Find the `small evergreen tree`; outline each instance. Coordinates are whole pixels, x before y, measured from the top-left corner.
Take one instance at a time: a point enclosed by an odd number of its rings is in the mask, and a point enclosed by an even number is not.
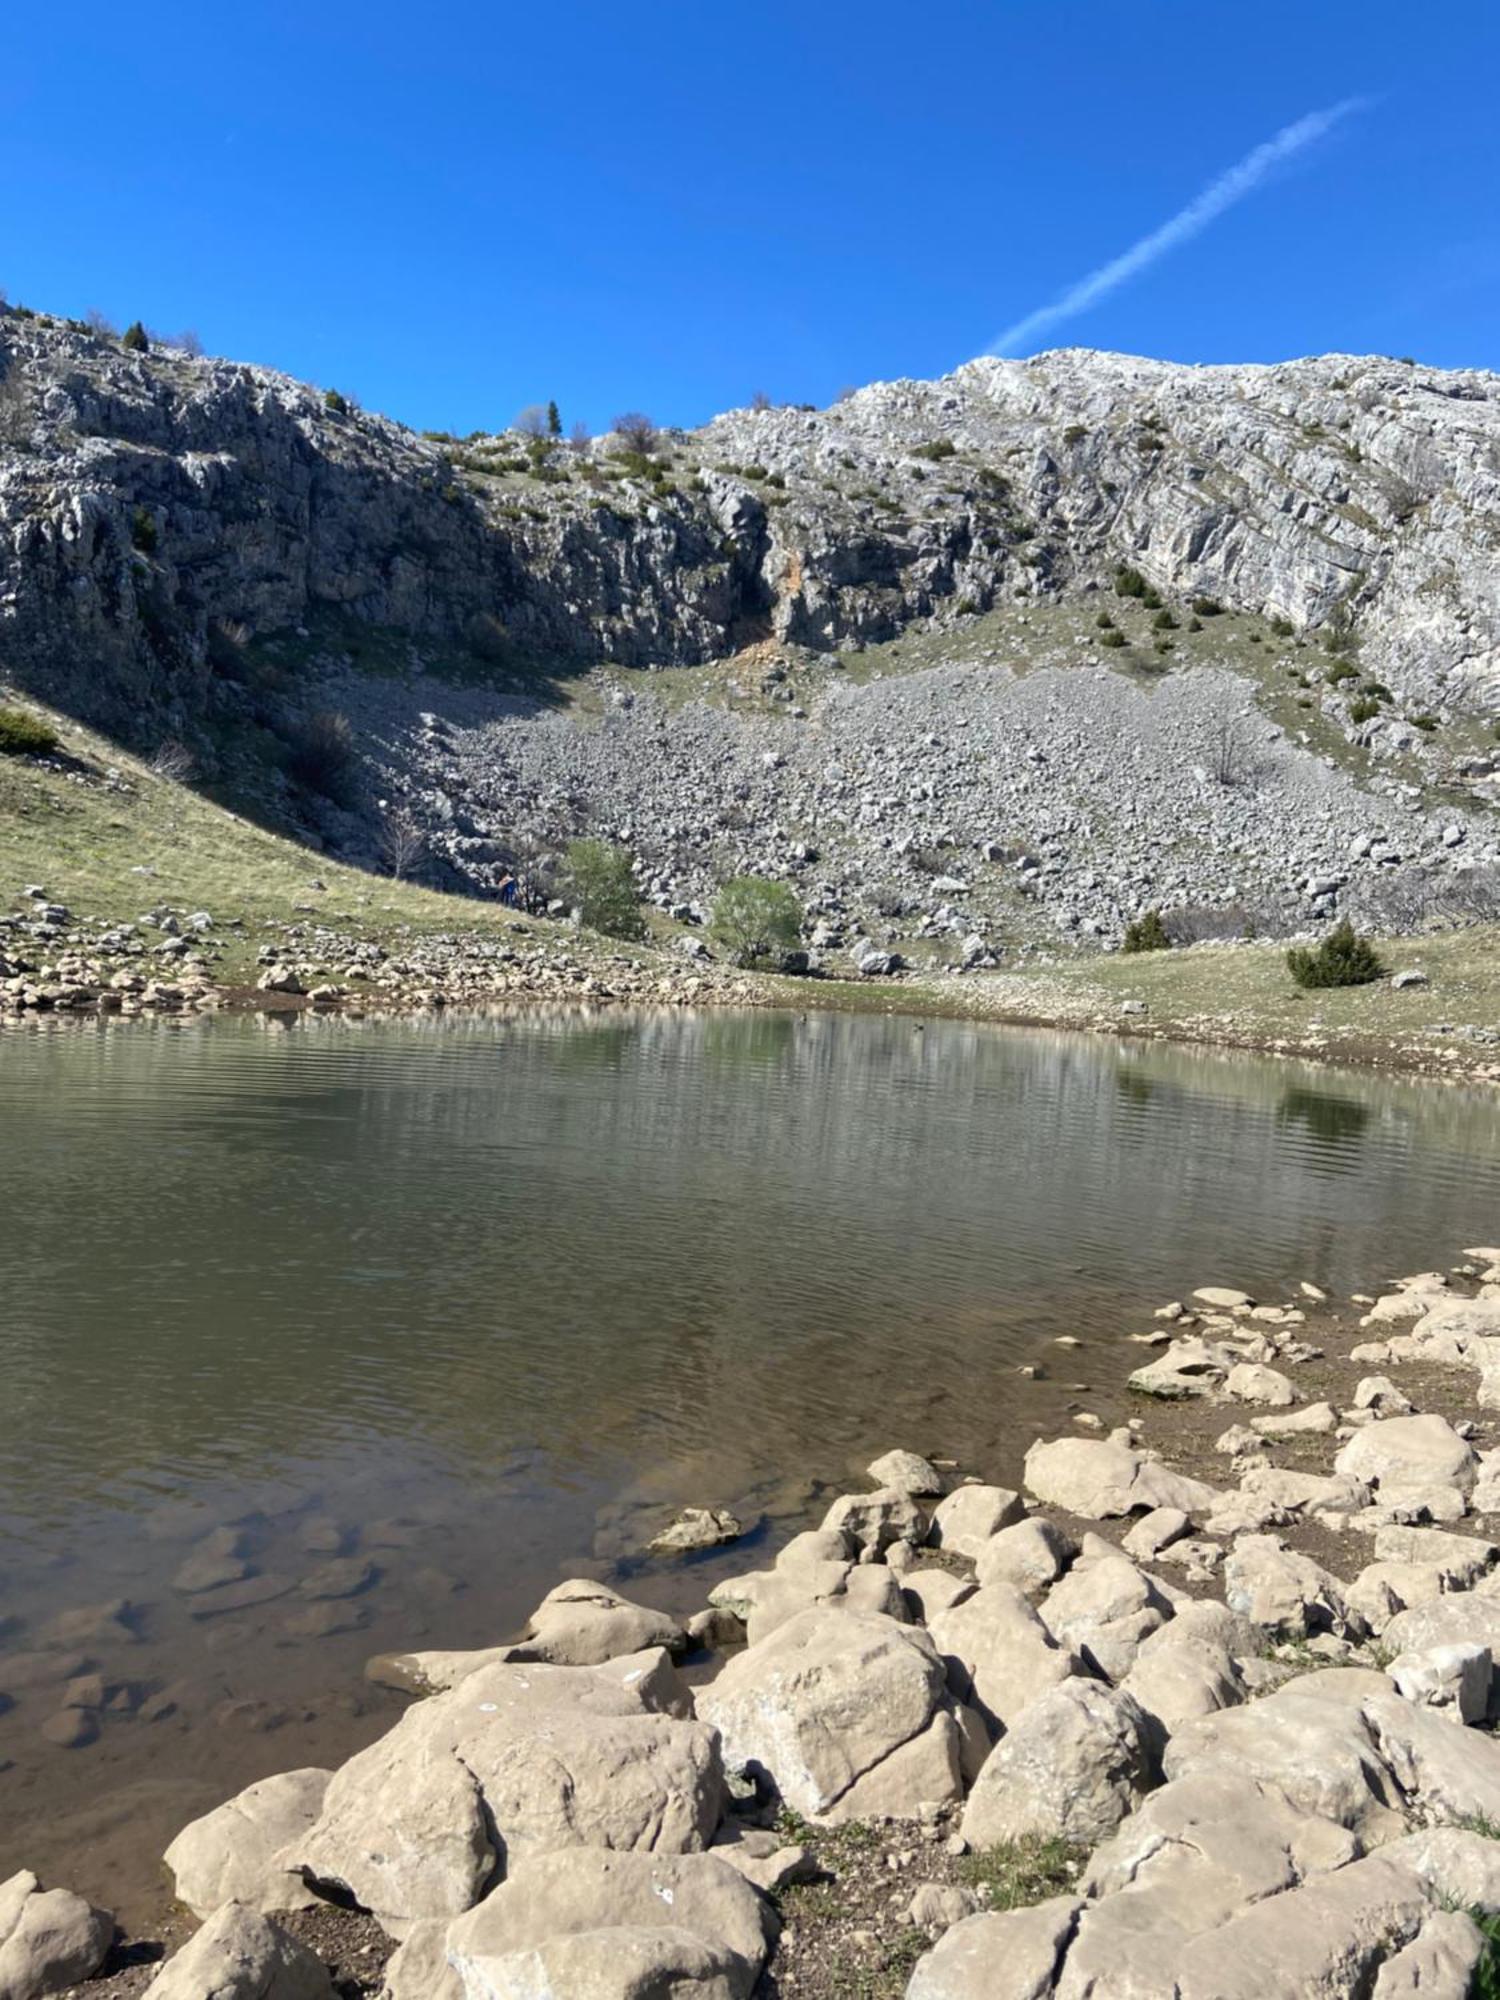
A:
[[[787,883],[751,876],[740,876],[729,881],[717,895],[711,916],[710,933],[738,965],[746,967],[797,948],[800,941],[804,912],[798,899]]]
[[[158,529],[153,515],[143,506],[136,506],[132,517],[131,532],[132,544],[137,551],[148,555],[154,553],[158,545]]]
[[[628,848],[596,839],[578,839],[569,843],[565,854],[564,887],[585,925],[601,933],[627,939],[639,939],[645,932]]]
[[[558,405],[555,399],[548,402],[546,415],[547,425],[547,435],[552,438],[560,438],[562,434],[562,426]]]
[[[1147,911],[1143,916],[1128,923],[1124,935],[1122,950],[1130,954],[1166,949],[1170,947],[1170,939],[1166,931],[1159,909],[1154,908]]]
[[[142,323],[138,318],[128,326],[122,338],[122,344],[128,351],[145,353],[150,349],[150,340]]]
[[[1345,918],[1317,947],[1295,946],[1287,951],[1288,967],[1296,983],[1303,988],[1330,988],[1370,983],[1383,977],[1386,969],[1369,941],[1356,933],[1351,922]]]

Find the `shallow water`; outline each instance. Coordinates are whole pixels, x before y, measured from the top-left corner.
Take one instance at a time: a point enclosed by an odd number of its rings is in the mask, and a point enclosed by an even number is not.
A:
[[[1041,1032],[863,1017],[568,1015],[393,1025],[225,1020],[180,1028],[136,1024],[0,1037],[0,1679],[16,1696],[0,1720],[0,1878],[26,1864],[143,1916],[159,1893],[159,1850],[182,1822],[267,1770],[340,1759],[384,1726],[397,1705],[359,1676],[378,1649],[495,1642],[565,1573],[622,1576],[640,1597],[686,1607],[747,1551],[675,1568],[641,1558],[649,1532],[681,1503],[725,1503],[759,1524],[750,1556],[810,1521],[821,1491],[897,1441],[1015,1479],[1023,1446],[1081,1402],[1113,1418],[1148,1309],[1195,1284],[1217,1280],[1279,1298],[1300,1277],[1346,1292],[1492,1239],[1500,1209],[1500,1103],[1492,1094]],[[236,1523],[265,1601],[210,1617],[172,1581],[206,1533]],[[64,1750],[40,1733],[64,1700],[53,1660],[14,1667],[61,1637],[119,1692],[94,1743]],[[318,1573],[337,1554],[368,1562],[371,1578],[354,1597],[317,1597]],[[75,1614],[124,1599],[123,1625]]]

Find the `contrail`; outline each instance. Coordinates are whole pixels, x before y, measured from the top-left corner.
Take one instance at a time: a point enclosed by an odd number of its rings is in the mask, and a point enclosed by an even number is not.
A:
[[[1367,107],[1371,100],[1356,96],[1300,118],[1257,147],[1208,186],[1175,216],[1111,261],[1089,274],[1056,299],[1013,324],[996,338],[987,351],[999,355],[1031,342],[1042,330],[1083,311],[1170,252],[1193,238],[1222,214],[1253,192],[1273,169],[1317,141],[1348,116]]]

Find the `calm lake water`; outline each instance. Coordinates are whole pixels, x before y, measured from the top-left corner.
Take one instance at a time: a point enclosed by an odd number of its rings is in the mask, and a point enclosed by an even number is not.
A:
[[[0,1690],[0,1878],[27,1864],[141,1917],[161,1894],[155,1856],[181,1824],[256,1775],[345,1756],[385,1726],[398,1704],[360,1678],[372,1651],[499,1641],[564,1574],[596,1573],[662,1605],[696,1606],[709,1583],[809,1523],[824,1491],[897,1442],[1014,1480],[1025,1444],[1082,1404],[1115,1418],[1137,1350],[1123,1341],[1163,1299],[1214,1280],[1279,1298],[1300,1277],[1346,1292],[1494,1239],[1500,1208],[1500,1102],[1495,1095],[1037,1032],[859,1017],[570,1015],[392,1025],[257,1020],[0,1035]],[[727,1503],[758,1525],[749,1547],[684,1568],[643,1558],[648,1535],[682,1503]],[[214,1531],[237,1541],[262,1601],[209,1616],[178,1574]],[[53,1743],[66,1676],[98,1670],[107,1704],[96,1739],[73,1749]]]

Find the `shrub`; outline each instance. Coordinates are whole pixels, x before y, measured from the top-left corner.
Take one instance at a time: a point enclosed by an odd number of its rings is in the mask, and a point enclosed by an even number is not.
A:
[[[1329,685],[1336,686],[1358,676],[1358,669],[1352,661],[1342,659],[1333,661],[1326,670],[1325,679]]]
[[[571,841],[565,851],[564,890],[578,910],[581,921],[591,929],[622,939],[639,939],[646,932],[635,884],[630,850],[602,840],[584,838]]]
[[[1356,725],[1361,725],[1378,717],[1381,709],[1380,701],[1372,698],[1363,696],[1351,703],[1349,714],[1350,721]]]
[[[1154,908],[1127,924],[1121,950],[1131,954],[1167,949],[1171,943],[1159,909]]]
[[[1223,616],[1223,607],[1217,600],[1206,596],[1198,596],[1192,600],[1190,608],[1200,618]]]
[[[1157,612],[1152,621],[1153,629],[1159,632],[1168,632],[1178,629],[1178,622],[1170,609],[1162,608]]]
[[[0,708],[0,755],[47,755],[56,749],[58,741],[56,733],[46,722],[26,711],[12,708]]]
[[[348,399],[336,389],[332,388],[325,391],[324,400],[325,409],[331,414],[340,417],[350,414],[350,405]]]
[[[122,338],[122,345],[128,350],[134,352],[148,352],[150,347],[150,340],[142,323],[138,318],[128,326]]]
[[[1431,714],[1424,713],[1409,717],[1411,726],[1425,733],[1435,732],[1440,726],[1439,718]]]
[[[1129,598],[1144,598],[1148,588],[1145,577],[1138,570],[1130,566],[1122,565],[1115,571],[1114,588],[1117,595]]]
[[[312,714],[300,723],[291,739],[288,766],[290,774],[307,789],[334,799],[338,798],[354,754],[353,731],[347,716],[337,711],[322,711]]]
[[[158,531],[154,516],[143,506],[137,506],[134,510],[131,523],[131,541],[135,550],[148,555],[154,553],[158,545]]]
[[[1383,977],[1386,970],[1370,942],[1356,933],[1351,922],[1345,919],[1316,947],[1295,946],[1287,951],[1287,964],[1294,981],[1302,988],[1344,987],[1370,983]]]
[[[642,412],[633,411],[623,413],[615,418],[613,428],[627,451],[645,457],[654,451],[658,442],[656,428],[652,420]]]
[[[956,455],[956,446],[949,439],[939,439],[912,447],[909,456],[936,462],[948,459]]]
[[[1097,628],[1103,631],[1114,629],[1114,621],[1111,615],[1106,611],[1102,611],[1096,616],[1095,623]]]
[[[1295,626],[1291,621],[1283,617],[1278,616],[1272,618],[1269,622],[1270,631],[1277,637],[1289,638],[1295,635]]]
[[[1085,426],[1078,424],[1071,424],[1062,433],[1064,445],[1074,445],[1084,440],[1088,434]]]
[[[719,892],[712,910],[710,932],[739,966],[749,966],[798,947],[803,920],[802,905],[787,883],[751,876],[732,878]]]
[[[1110,628],[1100,633],[1100,644],[1106,648],[1117,649],[1125,647],[1128,642],[1126,634],[1117,628]]]

